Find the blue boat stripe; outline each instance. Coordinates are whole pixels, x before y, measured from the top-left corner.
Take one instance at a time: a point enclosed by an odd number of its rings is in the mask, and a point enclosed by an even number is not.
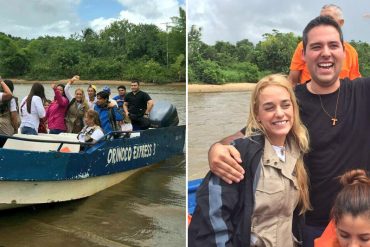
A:
[[[222,189],[220,185],[220,179],[216,176],[212,176],[208,184],[209,194],[209,213],[210,219],[213,229],[215,233],[215,241],[217,247],[224,247],[226,242],[228,241],[228,233],[226,223],[223,219],[221,210],[222,206],[222,199],[221,195]]]

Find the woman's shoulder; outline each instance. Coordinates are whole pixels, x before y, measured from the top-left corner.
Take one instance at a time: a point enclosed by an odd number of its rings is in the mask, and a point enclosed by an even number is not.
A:
[[[251,162],[251,161],[259,158],[262,154],[263,148],[264,150],[265,139],[264,135],[259,134],[255,134],[257,135],[248,136],[235,140],[233,144],[236,149],[240,152],[240,156],[244,164],[245,161],[249,166]]]
[[[255,134],[234,140],[232,144],[233,145],[237,147],[238,146],[258,146],[256,147],[261,146],[263,147],[265,138],[263,134],[257,133]]]

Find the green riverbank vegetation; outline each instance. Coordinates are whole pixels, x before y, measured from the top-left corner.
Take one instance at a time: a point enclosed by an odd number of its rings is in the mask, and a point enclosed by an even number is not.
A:
[[[202,29],[192,25],[188,34],[189,68],[188,67],[189,82],[200,82],[212,84],[222,84],[226,82],[256,82],[262,77],[268,74],[275,73],[281,73],[288,74],[292,56],[296,48],[297,44],[301,41],[301,37],[296,36],[292,33],[282,33],[277,30],[272,30],[272,33],[267,33],[263,35],[263,40],[255,44],[246,39],[239,41],[234,44],[222,41],[218,41],[213,45],[209,45],[201,41],[201,35]],[[350,43],[358,51],[360,71],[363,77],[370,76],[370,45],[365,42],[352,40]]]
[[[89,27],[68,38],[45,36],[34,39],[25,39],[8,35],[0,32],[0,75],[4,78],[9,78],[31,80],[52,80],[70,77],[77,74],[84,80],[127,80],[138,79],[145,82],[161,83],[174,82],[184,82],[186,71],[185,67],[186,41],[186,12],[180,8],[178,17],[172,17],[165,31],[152,24],[134,24],[124,20],[120,20],[113,23],[100,32],[96,32]]]

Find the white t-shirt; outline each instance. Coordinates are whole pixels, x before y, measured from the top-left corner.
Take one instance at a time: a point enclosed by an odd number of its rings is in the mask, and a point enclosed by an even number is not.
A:
[[[0,102],[2,102],[2,98],[4,93],[2,92],[0,92]]]
[[[88,103],[89,109],[92,109],[93,111],[96,104],[97,99],[95,96],[94,101],[90,101],[89,97],[87,95],[86,98],[86,102]]]
[[[10,101],[10,106],[9,111],[12,112],[17,112],[17,106],[15,98],[12,98]],[[3,93],[0,93],[0,97],[2,96],[1,94]],[[0,101],[1,103],[1,99]]]
[[[17,110],[17,108],[16,101],[13,97],[10,102],[10,112],[16,112]]]
[[[74,97],[70,92],[71,85],[69,84],[67,84],[64,89],[65,94],[69,101],[70,103]]]
[[[21,105],[20,112],[21,119],[21,123],[20,127],[30,127],[36,130],[37,131],[39,126],[40,118],[44,118],[46,114],[41,98],[38,96],[33,95],[31,103],[31,113],[28,113],[27,108],[27,104],[26,102],[27,96],[23,99],[20,105]]]
[[[104,134],[101,128],[96,128],[94,132],[91,134],[91,138],[95,140],[96,141],[97,141],[103,137],[104,135]],[[78,137],[79,137],[79,141],[81,142],[85,142],[85,134],[89,132],[90,130],[91,132],[91,127],[87,127],[86,130],[84,129],[81,131]],[[82,132],[83,131],[85,132]]]

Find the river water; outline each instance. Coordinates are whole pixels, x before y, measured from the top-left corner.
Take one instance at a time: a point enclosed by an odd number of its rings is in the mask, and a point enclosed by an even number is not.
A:
[[[138,172],[128,178],[121,183],[85,199],[68,202],[34,206],[4,211],[0,211],[0,247],[26,246],[83,247],[107,246],[111,247],[136,246],[185,246],[185,176],[186,170],[185,153],[153,165]],[[148,92],[154,101],[165,100],[174,104],[177,108],[181,124],[186,124],[186,101],[185,86],[169,86],[141,86],[142,90]],[[21,99],[29,93],[30,85],[15,85],[14,95]],[[49,85],[44,85],[47,98],[52,99],[53,94]],[[112,93],[116,96],[116,86],[111,86]]]
[[[207,154],[210,146],[215,142],[238,131],[245,126],[249,111],[250,92],[245,91],[241,92],[202,93],[189,93],[188,98],[188,179],[190,180],[198,178],[203,178],[209,170]]]

